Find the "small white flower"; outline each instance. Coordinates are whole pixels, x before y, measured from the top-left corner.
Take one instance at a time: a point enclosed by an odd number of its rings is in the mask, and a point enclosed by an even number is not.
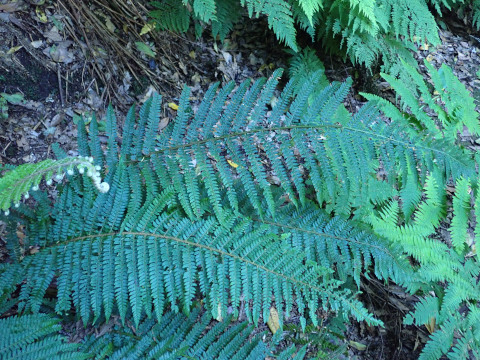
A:
[[[38,185],[36,185],[32,187],[32,191],[38,191],[39,189]]]
[[[25,193],[24,198],[27,199],[30,197],[29,193],[27,193],[29,192]]]
[[[16,208],[18,208],[20,205],[20,203],[15,203],[14,206]]]
[[[93,157],[89,157],[88,160],[90,163],[93,163],[94,161]]]
[[[103,193],[104,193],[108,192],[110,187],[108,183],[106,182],[102,182],[99,187],[99,191]]]
[[[73,169],[68,169],[67,172],[67,174],[71,176],[71,175],[75,174],[74,173]]]
[[[95,168],[95,170],[100,171],[101,169],[102,168],[98,165],[96,165]]]
[[[63,174],[58,174],[55,176],[55,180],[57,181],[61,181],[63,178]]]
[[[7,209],[4,213],[5,216],[8,216],[10,213],[11,212]]]
[[[80,168],[79,169],[79,173],[82,174],[84,173],[84,168],[82,167]]]
[[[46,182],[47,185],[52,185],[52,180],[50,179],[49,178]]]
[[[92,177],[93,176],[93,172],[90,170],[88,170],[86,175],[89,177]]]

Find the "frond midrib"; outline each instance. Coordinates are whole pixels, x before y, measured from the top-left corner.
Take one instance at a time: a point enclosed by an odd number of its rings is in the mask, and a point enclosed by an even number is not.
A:
[[[72,238],[62,242],[62,245],[75,242],[92,239],[125,236],[136,236],[160,238],[195,247],[200,248],[239,260],[256,267],[264,271],[285,279],[293,283],[301,285],[319,292],[328,292],[333,298],[337,296],[323,288],[317,287],[310,284],[275,271],[238,255],[216,248],[206,245],[172,236],[145,232],[137,232],[125,231],[123,232],[113,232],[97,234],[86,235]],[[59,244],[51,244],[53,245],[48,245],[43,248],[45,250],[54,248],[59,246]]]
[[[461,165],[463,167],[469,167],[470,163],[463,162],[449,153],[435,148],[418,143],[413,144],[409,142],[393,138],[390,136],[385,136],[373,131],[369,131],[349,126],[345,126],[340,124],[323,124],[319,125],[301,125],[279,126],[261,128],[227,134],[216,137],[211,137],[200,140],[191,141],[191,142],[173,146],[169,146],[159,149],[157,149],[148,154],[143,154],[141,159],[132,159],[130,155],[128,158],[127,163],[134,163],[143,162],[144,160],[161,153],[189,148],[211,142],[217,142],[247,135],[251,135],[265,132],[294,130],[301,129],[306,130],[311,129],[311,130],[328,128],[337,129],[341,131],[347,130],[353,132],[361,133],[367,136],[378,138],[379,141],[394,143],[408,149],[414,150],[421,149],[442,155]]]
[[[145,232],[136,232],[127,231],[123,232],[112,232],[80,236],[71,238],[59,244],[49,245],[43,248],[45,250],[52,249],[59,246],[78,241],[121,236],[135,236],[159,238],[194,247],[200,248],[243,262],[272,275],[283,279],[299,287],[303,292],[306,288],[312,290],[320,294],[324,294],[331,301],[337,301],[344,304],[347,303],[352,310],[357,313],[361,312],[363,310],[356,306],[355,302],[344,296],[341,293],[337,294],[335,292],[328,289],[328,281],[323,283],[327,286],[324,288],[317,286],[270,269],[267,267],[257,263],[235,254],[203,244],[202,244],[172,236]]]

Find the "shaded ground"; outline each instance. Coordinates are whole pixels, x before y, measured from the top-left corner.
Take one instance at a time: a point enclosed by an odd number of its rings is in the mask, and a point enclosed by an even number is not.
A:
[[[155,89],[164,95],[163,115],[165,124],[176,115],[166,104],[178,101],[183,83],[192,86],[192,99],[199,101],[210,84],[215,81],[226,82],[232,80],[238,83],[246,79],[270,75],[273,69],[287,66],[287,56],[263,21],[249,21],[249,27],[237,26],[224,44],[214,41],[207,32],[197,41],[191,33],[182,36],[169,33],[154,34],[149,33],[139,38],[151,45],[158,55],[153,60],[134,47],[144,19],[132,17],[129,24],[134,29],[125,32],[122,27],[122,18],[95,2],[87,7],[68,1],[59,1],[54,5],[47,4],[41,7],[45,19],[35,11],[35,6],[25,5],[8,12],[0,12],[0,93],[21,94],[22,101],[16,104],[8,103],[4,114],[8,114],[8,119],[0,119],[0,164],[18,164],[38,161],[52,156],[51,145],[56,142],[72,154],[76,154],[76,122],[79,116],[89,119],[94,111],[100,119],[111,102],[119,115],[120,122],[130,105],[141,102]],[[385,329],[369,327],[362,323],[349,324],[343,344],[349,347],[339,358],[376,359],[416,359],[429,335],[427,329],[401,325],[401,319],[412,307],[416,297],[406,295],[400,287],[388,286],[372,280],[364,282],[363,298],[370,311],[385,322]],[[480,64],[480,35],[469,34],[452,25],[456,35],[447,29],[441,31],[442,45],[436,49],[419,50],[417,56],[420,62],[425,58],[437,67],[444,63],[450,65],[476,98],[480,100],[479,80],[476,74]],[[344,65],[337,59],[324,58],[326,73],[330,80],[343,80],[355,72],[355,68]],[[93,28],[111,23],[114,28],[112,45],[96,34]],[[98,14],[99,10],[108,17],[99,17],[100,24],[82,24],[77,14]],[[361,98],[355,95],[363,84],[357,83],[349,99],[349,108],[355,111],[361,104]],[[370,80],[377,92],[388,92],[388,86],[377,77],[372,76]],[[72,324],[70,331],[81,335],[83,327]],[[117,45],[130,52],[118,52]],[[299,323],[292,317],[292,329]],[[477,139],[472,139],[472,146],[476,144]],[[132,61],[130,56],[135,56],[138,60]]]

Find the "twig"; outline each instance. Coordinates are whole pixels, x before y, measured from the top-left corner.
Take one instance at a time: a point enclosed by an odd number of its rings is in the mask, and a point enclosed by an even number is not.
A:
[[[59,91],[62,107],[63,109],[65,106],[65,102],[62,85],[61,79],[60,68],[60,64],[57,64],[57,73],[58,83]]]

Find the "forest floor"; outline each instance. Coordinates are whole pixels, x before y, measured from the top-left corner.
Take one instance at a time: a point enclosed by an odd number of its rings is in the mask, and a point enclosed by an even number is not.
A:
[[[232,80],[238,83],[248,78],[254,79],[271,74],[275,68],[288,68],[288,53],[283,50],[262,20],[250,21],[247,29],[243,24],[236,27],[224,43],[212,39],[208,31],[198,40],[190,33],[181,35],[165,32],[139,35],[143,19],[132,17],[126,19],[94,2],[89,5],[75,5],[74,1],[63,0],[37,7],[21,2],[9,8],[0,6],[0,163],[17,165],[54,157],[50,145],[57,143],[72,156],[76,154],[76,123],[81,116],[88,121],[95,113],[98,120],[102,118],[109,103],[113,104],[121,123],[130,105],[142,103],[155,89],[163,94],[162,127],[175,118],[175,111],[168,103],[177,103],[184,84],[192,87],[192,100],[199,102],[209,85],[216,81],[224,83]],[[429,335],[428,329],[402,325],[402,318],[411,309],[415,298],[407,294],[399,287],[392,285],[387,286],[373,279],[364,281],[363,298],[370,311],[384,321],[385,328],[369,327],[362,323],[354,323],[349,326],[343,340],[346,350],[339,358],[374,359],[416,359]],[[436,48],[419,48],[416,55],[423,70],[423,58],[438,68],[442,63],[450,66],[478,101],[480,97],[480,82],[477,72],[480,68],[480,34],[469,33],[468,27],[458,20],[448,20],[440,33],[442,44]],[[358,92],[366,91],[393,97],[387,84],[376,74],[372,75],[330,56],[322,56],[328,79],[341,81],[350,76],[354,78],[354,85],[346,105],[352,111],[358,110],[363,101]],[[156,54],[154,58],[148,56],[137,44],[140,40],[149,46]],[[110,37],[104,38],[95,29],[103,24]],[[468,139],[473,147],[477,147],[477,139]],[[0,261],[5,260],[0,241]],[[97,22],[92,24],[92,13]],[[85,330],[74,327],[79,333]]]

